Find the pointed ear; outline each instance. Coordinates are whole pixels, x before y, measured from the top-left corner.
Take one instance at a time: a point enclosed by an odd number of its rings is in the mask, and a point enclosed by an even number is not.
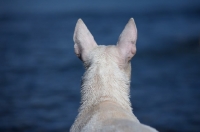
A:
[[[120,53],[125,60],[130,61],[133,56],[135,55],[136,51],[136,47],[137,33],[137,29],[133,18],[131,18],[125,27],[121,34],[117,43],[117,46],[120,52]]]
[[[97,45],[92,35],[84,23],[80,18],[77,22],[75,29],[73,38],[74,42],[74,49],[77,56],[79,58],[83,61],[85,61],[86,60],[88,55],[93,48],[97,46]]]

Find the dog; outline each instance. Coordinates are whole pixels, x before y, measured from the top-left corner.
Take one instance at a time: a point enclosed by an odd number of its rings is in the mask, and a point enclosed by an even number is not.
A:
[[[81,19],[78,20],[76,25],[73,38],[74,42],[74,47],[75,53],[79,59],[83,62],[86,70],[82,78],[81,95],[81,105],[79,109],[79,113],[74,123],[70,128],[70,132],[157,132],[157,130],[149,126],[140,123],[134,114],[133,114],[129,96],[130,92],[131,65],[131,59],[136,53],[137,29],[133,18],[131,18],[126,25],[120,36],[118,41],[116,45],[111,45],[107,46],[101,45],[97,45],[92,35],[84,23]]]

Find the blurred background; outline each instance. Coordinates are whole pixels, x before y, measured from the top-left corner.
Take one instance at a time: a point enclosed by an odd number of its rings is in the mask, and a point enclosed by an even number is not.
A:
[[[0,0],[0,131],[5,132],[68,132],[77,114],[80,103],[80,89],[81,77],[84,71],[81,61],[75,56],[73,46],[73,36],[74,28],[78,18],[82,18],[95,38],[97,44],[116,44],[119,36],[125,25],[132,16],[135,20],[138,30],[137,53],[132,62],[131,100],[134,113],[142,123],[149,125],[162,132],[200,132],[200,0],[175,0],[171,1],[151,0],[142,0],[138,1],[128,0],[96,0],[98,1],[87,0],[83,1],[79,0],[68,1],[70,0],[36,0],[32,1],[22,0],[10,1],[12,0]]]

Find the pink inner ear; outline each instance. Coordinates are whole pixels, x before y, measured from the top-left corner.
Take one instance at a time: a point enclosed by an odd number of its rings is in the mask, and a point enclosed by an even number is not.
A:
[[[137,35],[137,31],[136,26],[133,19],[131,18],[125,27],[120,36],[117,44],[117,47],[119,47],[119,49],[124,57],[125,57],[125,59],[129,60],[135,55],[136,51],[136,45]]]
[[[90,52],[93,48],[97,46],[97,45],[92,35],[84,23],[80,18],[77,22],[74,33],[74,37],[73,37],[75,45],[74,44],[74,49],[77,56],[83,61],[85,61],[87,58],[89,52],[90,54]]]
[[[76,56],[80,58],[80,51],[76,43],[74,44],[74,48],[75,54],[78,55]]]
[[[124,58],[124,59],[128,60],[128,61],[132,59],[132,58],[136,53],[136,48],[135,44],[132,44],[131,42],[127,44],[121,44],[116,46],[119,48],[121,54]]]

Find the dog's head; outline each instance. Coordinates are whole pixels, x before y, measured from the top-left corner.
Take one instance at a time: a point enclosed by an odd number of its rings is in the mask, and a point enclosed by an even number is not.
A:
[[[83,61],[87,68],[88,64],[89,64],[93,62],[103,63],[107,63],[111,62],[118,63],[119,67],[123,69],[130,74],[130,61],[132,58],[136,53],[136,47],[137,33],[137,29],[133,18],[131,18],[127,24],[119,37],[119,39],[116,45],[114,46],[101,46],[103,45],[98,46],[92,35],[82,20],[80,18],[78,21],[75,28],[74,35],[73,40],[74,38],[74,46],[75,52],[79,59]]]

